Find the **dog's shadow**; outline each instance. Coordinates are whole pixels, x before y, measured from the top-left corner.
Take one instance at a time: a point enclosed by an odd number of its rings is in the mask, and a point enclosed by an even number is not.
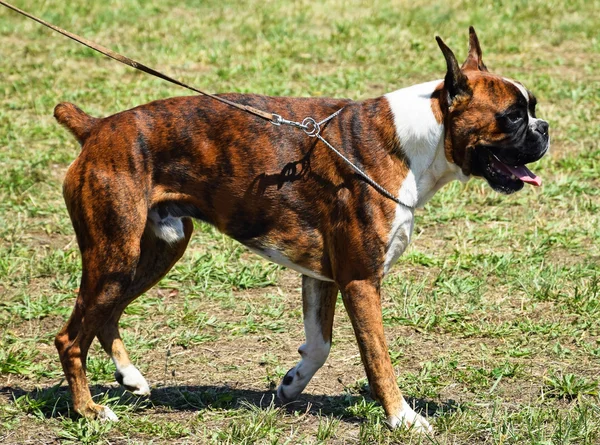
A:
[[[257,408],[263,410],[279,407],[290,413],[297,412],[336,417],[350,423],[360,423],[366,419],[350,408],[364,402],[371,402],[370,397],[345,393],[331,396],[325,395],[302,394],[297,401],[283,405],[277,398],[275,391],[265,391],[242,389],[233,389],[226,386],[167,386],[154,388],[149,397],[137,397],[119,387],[113,387],[101,385],[92,385],[91,389],[98,403],[109,403],[114,410],[142,413],[156,407],[164,407],[171,411],[191,412],[209,408],[223,410],[248,409]],[[0,394],[11,399],[18,409],[42,418],[74,417],[70,393],[65,385],[58,384],[53,387],[28,391],[18,387],[0,387]],[[458,410],[458,405],[452,400],[439,403],[423,399],[407,398],[407,402],[419,413],[430,417]]]

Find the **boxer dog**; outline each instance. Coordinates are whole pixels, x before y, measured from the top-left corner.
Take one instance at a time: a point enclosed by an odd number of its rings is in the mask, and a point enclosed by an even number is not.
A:
[[[548,123],[535,117],[536,99],[521,83],[490,73],[484,64],[478,38],[471,27],[468,57],[461,67],[450,49],[436,37],[447,64],[446,78],[395,91],[379,98],[356,102],[348,99],[271,97],[231,93],[221,97],[299,121],[309,115],[318,121],[341,109],[340,114],[326,123],[321,134],[380,185],[397,197],[398,203],[382,195],[320,141],[293,127],[271,125],[263,120],[203,96],[181,97],[155,101],[102,119],[89,116],[72,104],[60,103],[53,112],[58,122],[67,127],[82,145],[82,151],[66,172],[63,191],[82,257],[82,278],[74,310],[54,341],[72,394],[75,411],[88,418],[118,420],[110,408],[94,403],[85,373],[87,351],[95,336],[116,365],[115,380],[136,395],[149,395],[149,384],[128,357],[119,333],[118,320],[129,303],[156,284],[182,256],[193,232],[192,218],[206,221],[265,258],[301,273],[304,323],[306,342],[298,349],[302,360],[286,374],[276,393],[284,403],[296,399],[326,360],[330,351],[334,313],[338,290],[350,318],[373,396],[383,405],[390,428],[404,425],[421,432],[432,431],[428,421],[410,408],[399,390],[384,336],[380,291],[382,279],[410,242],[415,208],[423,206],[437,190],[453,179],[465,181],[472,176],[482,176],[494,190],[507,194],[520,190],[526,182],[537,186],[542,181],[524,165],[539,160],[549,148]]]

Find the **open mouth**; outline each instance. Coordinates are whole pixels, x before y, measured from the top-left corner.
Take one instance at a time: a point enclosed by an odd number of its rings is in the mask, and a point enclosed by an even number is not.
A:
[[[541,178],[536,175],[524,165],[517,165],[513,166],[503,162],[493,153],[489,149],[481,148],[476,159],[477,164],[475,171],[485,178],[493,189],[502,193],[508,194],[513,193],[523,188],[525,182],[534,186],[540,186],[542,182]]]
[[[516,166],[511,166],[507,164],[503,163],[492,153],[492,163],[495,169],[503,170],[507,174],[511,174],[511,179],[518,179],[524,183],[528,183],[535,186],[540,186],[542,182],[541,178],[536,175],[524,165]]]

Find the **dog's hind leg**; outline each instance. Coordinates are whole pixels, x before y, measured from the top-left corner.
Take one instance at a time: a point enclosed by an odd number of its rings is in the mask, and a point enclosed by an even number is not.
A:
[[[110,168],[102,167],[99,159],[93,157],[96,153],[89,147],[83,153],[93,158],[82,161],[81,155],[69,168],[63,186],[63,193],[75,231],[82,258],[82,273],[79,291],[72,314],[54,340],[67,381],[72,393],[74,410],[85,417],[116,420],[116,416],[108,407],[96,404],[92,398],[86,375],[86,361],[89,348],[95,336],[99,334],[131,293],[141,255],[141,241],[145,230],[148,213],[146,194],[134,175],[118,174],[116,178]],[[112,154],[116,156],[117,152],[104,151],[102,161]],[[113,159],[115,167],[118,159]],[[93,162],[94,168],[89,167]]]
[[[278,389],[277,393],[280,400],[285,403],[296,399],[298,395],[302,392],[316,372],[322,367],[328,357],[331,345],[332,328],[338,289],[335,283],[322,281],[303,275],[302,280],[303,311],[306,342],[297,350],[303,358],[296,366],[288,371]]]
[[[91,238],[79,243],[82,247],[82,276],[79,293],[69,320],[55,338],[55,342],[66,378],[72,392],[74,410],[85,417],[112,420],[117,420],[116,416],[108,407],[96,404],[93,400],[90,392],[86,375],[86,361],[89,348],[94,338],[111,317],[121,297],[125,294],[133,279],[139,256],[139,246],[140,230],[139,237],[134,232],[127,242],[122,238],[114,242],[94,236],[94,242],[88,242]]]
[[[173,266],[182,256],[187,246],[193,230],[193,224],[190,218],[182,218],[180,222],[183,236],[176,240],[171,237],[168,241],[156,235],[156,231],[150,220],[141,241],[141,253],[133,281],[129,287],[127,292],[120,300],[111,317],[98,333],[97,336],[104,349],[112,359],[116,367],[115,378],[123,387],[137,395],[146,395],[150,394],[150,388],[142,374],[131,362],[119,333],[118,322],[124,310],[133,300],[156,284]]]

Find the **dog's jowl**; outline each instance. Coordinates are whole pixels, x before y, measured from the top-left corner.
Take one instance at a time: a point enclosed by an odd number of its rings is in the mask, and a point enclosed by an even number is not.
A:
[[[341,109],[340,114],[323,125],[322,135],[370,177],[397,197],[398,204],[370,186],[322,142],[295,128],[275,125],[203,96],[181,97],[157,101],[101,119],[91,117],[72,104],[58,104],[54,117],[74,134],[83,148],[68,170],[64,183],[64,196],[82,256],[82,279],[72,316],[56,337],[56,344],[77,412],[87,417],[117,420],[111,409],[93,402],[84,368],[90,344],[96,336],[115,364],[117,381],[136,394],[149,394],[149,385],[129,359],[118,330],[119,319],[128,304],[159,281],[182,256],[193,232],[192,218],[206,221],[261,255],[301,273],[306,342],[298,349],[302,359],[285,376],[277,392],[281,401],[295,400],[326,360],[331,346],[334,309],[339,291],[350,317],[373,396],[383,404],[389,427],[411,426],[417,431],[431,431],[429,423],[406,403],[396,383],[383,330],[380,289],[382,279],[410,242],[415,208],[420,207],[447,182],[482,176],[494,190],[512,194],[526,184],[539,185],[541,180],[524,166],[541,158],[549,147],[548,124],[535,116],[535,98],[521,83],[490,73],[483,62],[477,37],[471,28],[469,55],[461,67],[450,49],[438,38],[447,66],[445,78],[392,92],[382,97],[362,101],[316,98],[284,98],[236,94],[224,95],[228,100],[266,110],[299,122],[309,115],[318,121]]]

